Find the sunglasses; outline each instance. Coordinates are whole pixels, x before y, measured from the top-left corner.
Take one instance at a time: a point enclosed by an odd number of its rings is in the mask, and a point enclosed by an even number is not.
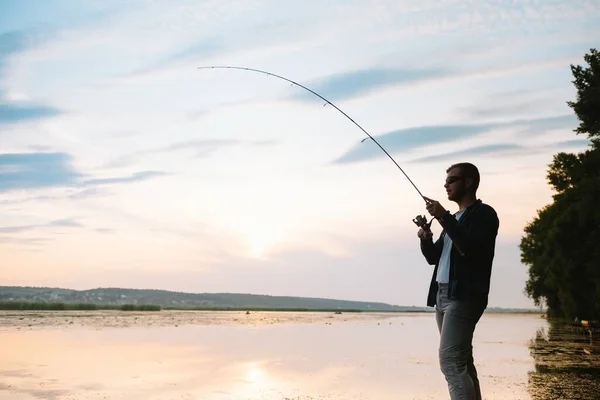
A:
[[[446,184],[451,184],[464,179],[464,177],[458,176],[450,176],[445,179]]]

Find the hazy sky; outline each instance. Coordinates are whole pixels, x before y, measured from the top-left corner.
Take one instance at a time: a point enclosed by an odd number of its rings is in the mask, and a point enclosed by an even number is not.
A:
[[[447,165],[468,160],[479,166],[483,178],[478,196],[496,209],[501,219],[489,306],[526,307],[533,305],[523,294],[528,269],[521,264],[518,246],[525,225],[552,197],[544,175],[555,152],[584,150],[588,141],[572,132],[578,123],[565,101],[574,100],[570,63],[582,64],[584,54],[599,43],[599,1],[302,1],[56,1],[2,0],[0,16],[0,272],[3,285],[55,286],[79,289],[112,286],[198,292],[232,292],[338,298],[424,306],[432,270],[421,256],[412,217],[426,212],[420,196],[386,155],[343,115],[303,89],[266,75],[234,70],[197,70],[198,66],[233,65],[263,69],[303,83],[335,103],[384,145],[424,194],[456,212],[456,205],[446,200],[443,185]]]

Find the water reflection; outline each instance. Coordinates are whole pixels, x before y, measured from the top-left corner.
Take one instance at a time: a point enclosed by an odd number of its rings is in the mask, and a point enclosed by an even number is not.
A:
[[[385,319],[367,319],[313,323],[242,325],[201,325],[113,328],[98,329],[85,327],[24,331],[0,331],[3,354],[0,358],[0,397],[12,399],[145,399],[204,399],[208,400],[263,399],[448,399],[446,384],[439,370],[437,359],[438,334],[432,314],[391,315]],[[484,315],[475,334],[475,355],[486,399],[528,399],[527,376],[534,367],[527,345],[531,338],[546,322],[535,316]],[[260,318],[270,318],[268,313]]]
[[[593,335],[586,329],[581,329],[563,321],[551,320],[546,328],[538,330],[535,337],[530,344],[530,352],[535,361],[535,371],[530,374],[530,391],[532,399],[537,400],[569,399],[588,400],[596,400],[600,398],[600,347],[597,336],[595,342]]]

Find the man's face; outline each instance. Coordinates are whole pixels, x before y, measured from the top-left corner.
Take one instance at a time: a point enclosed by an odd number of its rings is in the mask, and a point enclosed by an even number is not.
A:
[[[444,187],[446,188],[448,200],[455,201],[459,201],[463,198],[467,191],[466,180],[461,174],[460,168],[454,168],[447,173],[446,181]]]

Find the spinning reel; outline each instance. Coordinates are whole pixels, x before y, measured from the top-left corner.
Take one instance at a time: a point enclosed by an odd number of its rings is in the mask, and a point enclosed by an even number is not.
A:
[[[428,222],[426,216],[424,215],[419,215],[412,220],[415,224],[426,232],[431,232],[430,227],[433,221],[433,218],[432,220]]]

